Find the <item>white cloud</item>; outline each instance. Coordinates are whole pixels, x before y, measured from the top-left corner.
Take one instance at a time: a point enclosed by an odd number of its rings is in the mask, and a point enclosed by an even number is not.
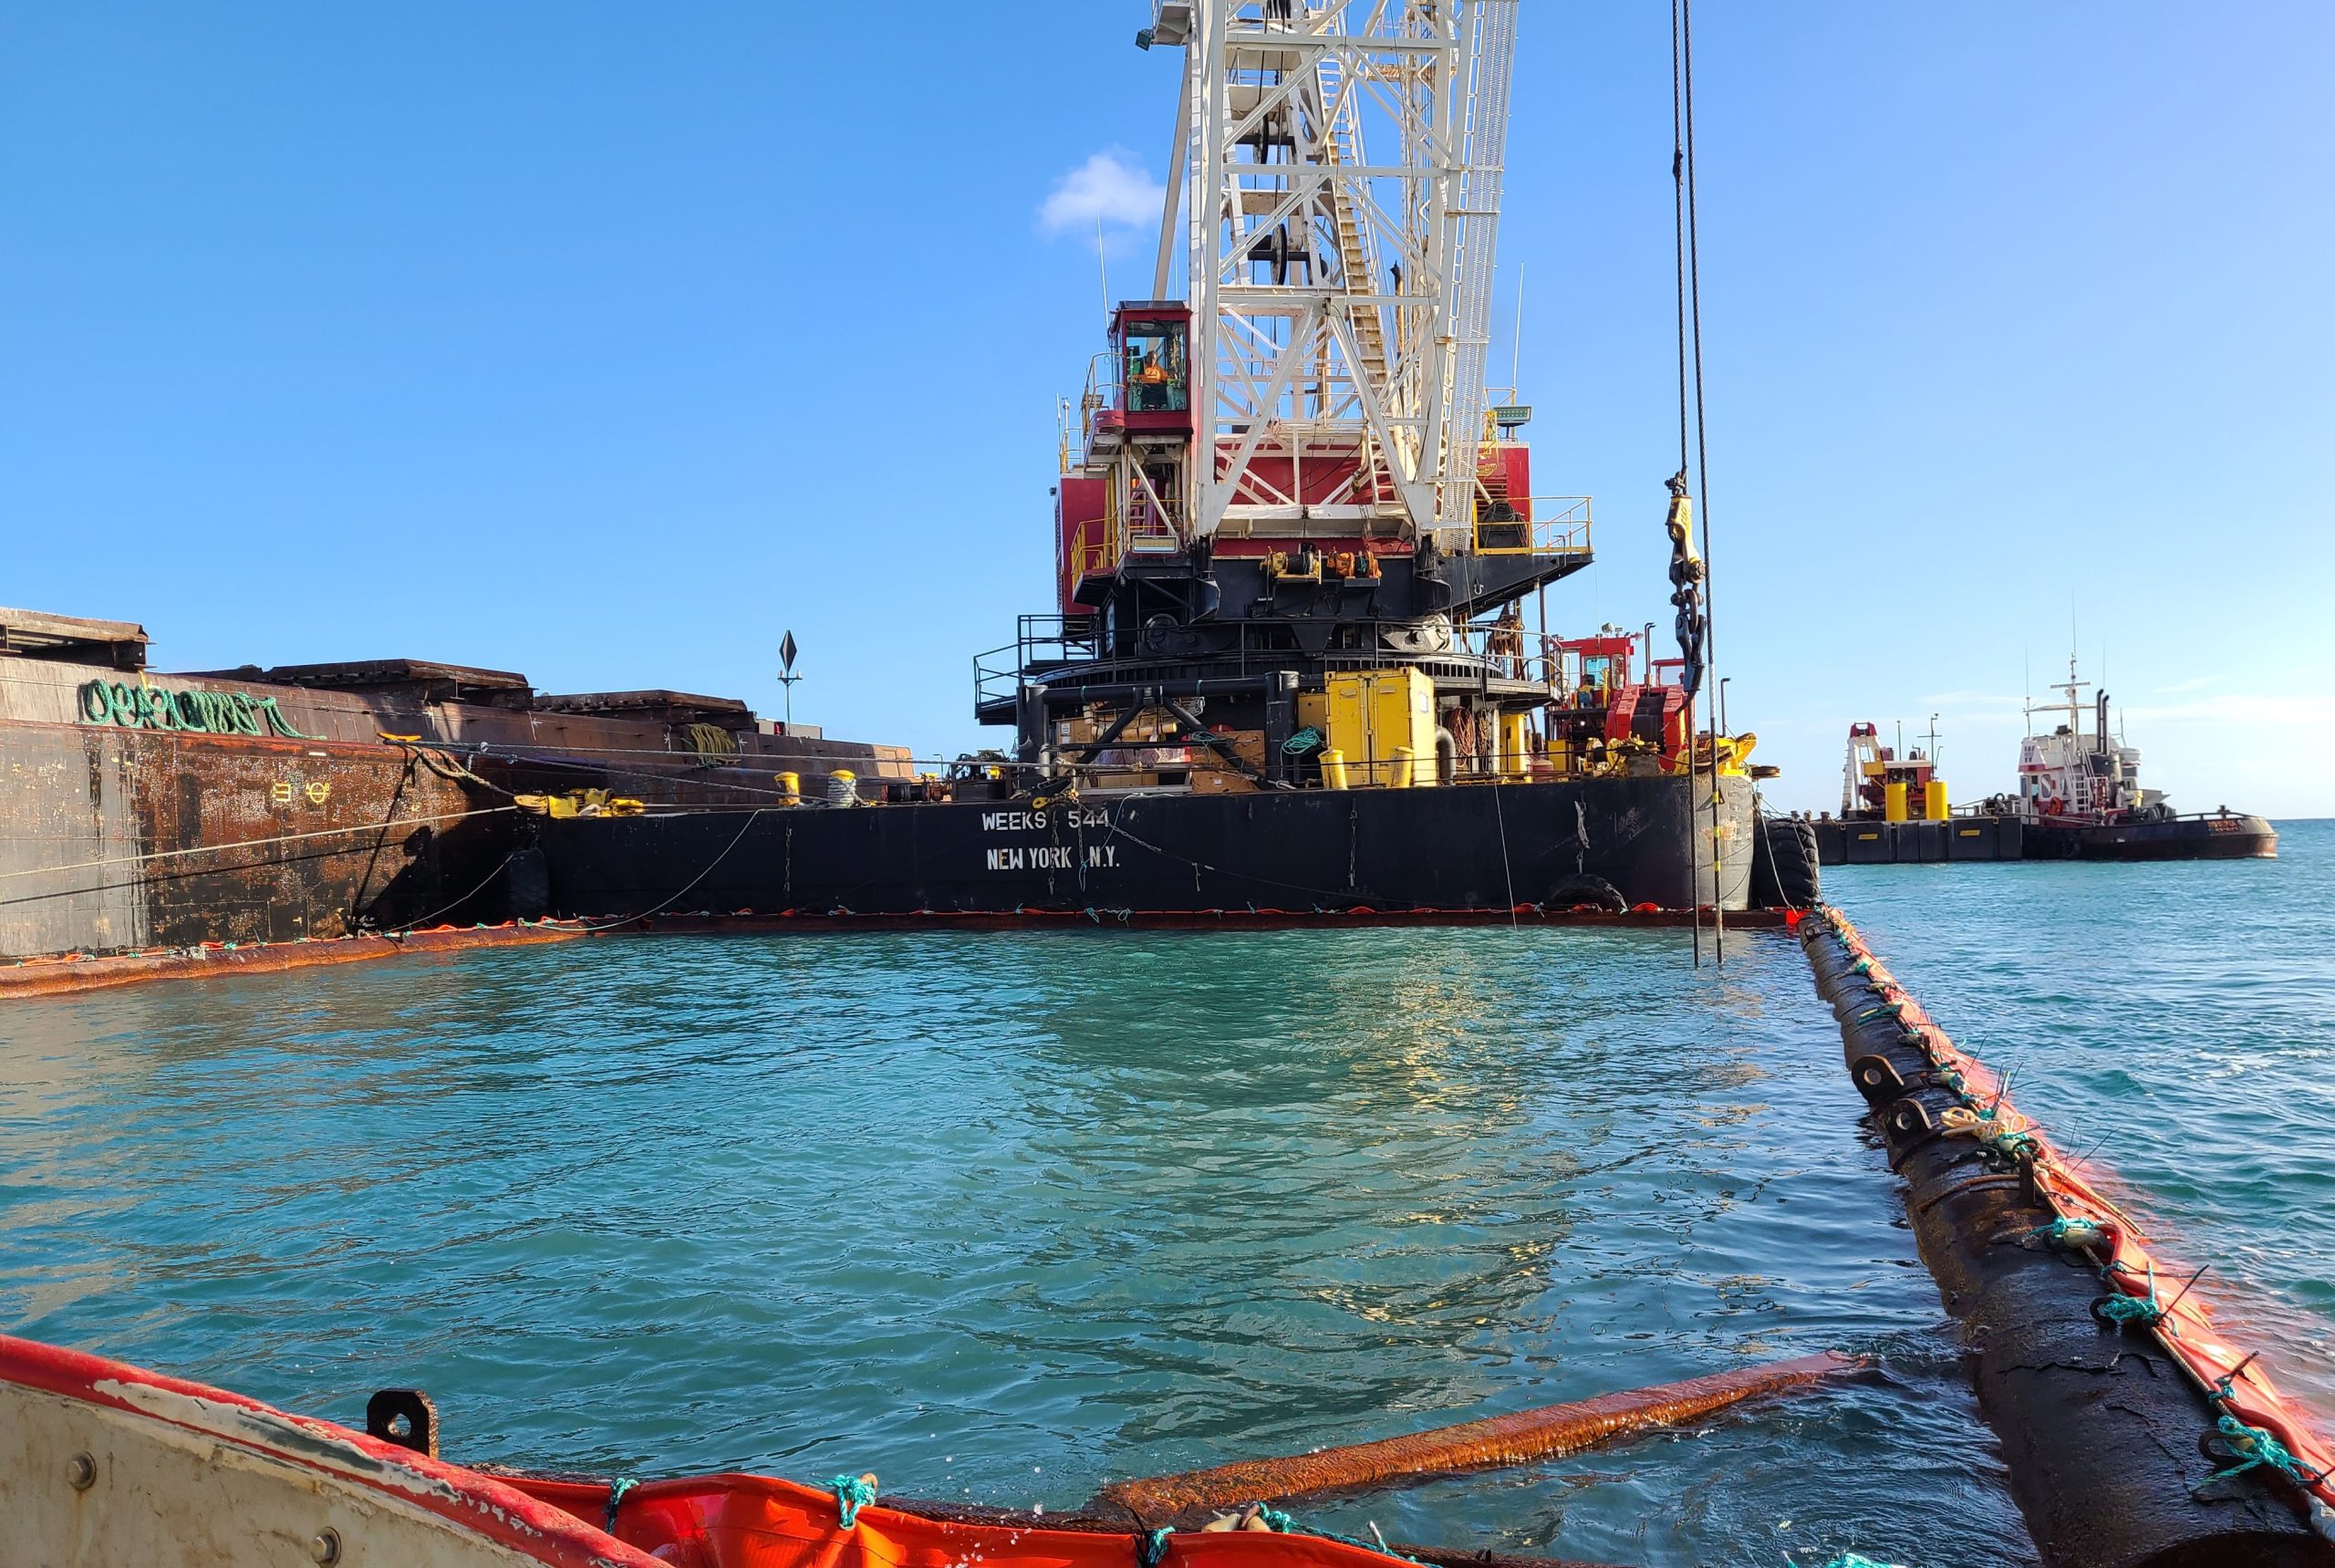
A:
[[[1095,153],[1083,164],[1062,177],[1039,209],[1040,227],[1049,234],[1092,232],[1099,223],[1107,226],[1133,226],[1156,223],[1164,204],[1165,190],[1128,154],[1115,149]]]

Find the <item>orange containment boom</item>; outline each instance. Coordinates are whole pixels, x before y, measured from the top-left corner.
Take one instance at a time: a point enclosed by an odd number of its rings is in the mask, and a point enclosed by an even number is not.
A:
[[[1307,1534],[1111,1532],[936,1519],[872,1501],[855,1506],[846,1525],[838,1495],[776,1479],[728,1473],[611,1488],[608,1484],[508,1477],[509,1483],[535,1501],[603,1524],[616,1539],[672,1568],[1406,1568],[1400,1561],[1365,1548]]]
[[[1114,1483],[1096,1495],[1091,1510],[1118,1509],[1147,1523],[1180,1522],[1242,1504],[1362,1488],[1405,1477],[1517,1464],[1580,1451],[1622,1436],[1696,1420],[1747,1399],[1811,1383],[1863,1365],[1858,1358],[1828,1352],[1572,1403],[1551,1406],[1399,1437],[1283,1458],[1240,1462],[1209,1469]]]

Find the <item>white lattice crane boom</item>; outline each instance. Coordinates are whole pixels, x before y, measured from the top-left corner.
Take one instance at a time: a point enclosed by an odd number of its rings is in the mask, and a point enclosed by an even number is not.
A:
[[[1186,72],[1155,293],[1166,294],[1178,218],[1183,220],[1192,336],[1192,405],[1197,416],[1188,520],[1195,534],[1377,536],[1464,533],[1471,520],[1485,401],[1483,380],[1518,0],[1157,0],[1149,43],[1184,47]]]

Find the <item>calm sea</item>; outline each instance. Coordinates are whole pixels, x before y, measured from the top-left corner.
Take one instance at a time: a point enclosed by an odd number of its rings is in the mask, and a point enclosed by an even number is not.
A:
[[[1736,935],[1724,972],[1691,967],[1686,934],[1472,930],[1151,935],[1105,931],[622,940],[15,1004],[0,1020],[0,1327],[127,1358],[353,1423],[373,1387],[417,1384],[439,1400],[451,1459],[649,1475],[750,1468],[811,1480],[872,1468],[888,1490],[1062,1509],[1114,1478],[1344,1443],[1832,1346],[1878,1357],[1875,1376],[1579,1459],[1301,1509],[1300,1516],[1357,1532],[1647,1564],[1820,1563],[1843,1548],[1927,1568],[2032,1560],[1944,1322],[1797,948],[1780,936]],[[2233,1331],[2275,1343],[2288,1381],[2335,1415],[2335,824],[2288,825],[2280,861],[2209,866],[1852,868],[1827,885],[1943,1023],[2016,1076],[2022,1106],[2122,1174],[2177,1254],[2206,1262]]]

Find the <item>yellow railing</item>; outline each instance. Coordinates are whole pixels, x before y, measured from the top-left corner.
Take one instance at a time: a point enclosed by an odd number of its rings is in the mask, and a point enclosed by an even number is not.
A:
[[[1082,528],[1069,552],[1073,580],[1090,575],[1108,573],[1129,555],[1173,553],[1185,544],[1178,507],[1171,504],[1155,504],[1147,494],[1138,497],[1131,516],[1122,512],[1116,483],[1106,494],[1106,510],[1098,528]]]
[[[1486,516],[1487,508],[1479,499],[1474,509],[1471,545],[1475,553],[1488,555],[1553,554],[1586,552],[1590,546],[1592,498],[1585,496],[1531,497],[1520,509],[1531,514],[1531,519],[1500,520]]]

